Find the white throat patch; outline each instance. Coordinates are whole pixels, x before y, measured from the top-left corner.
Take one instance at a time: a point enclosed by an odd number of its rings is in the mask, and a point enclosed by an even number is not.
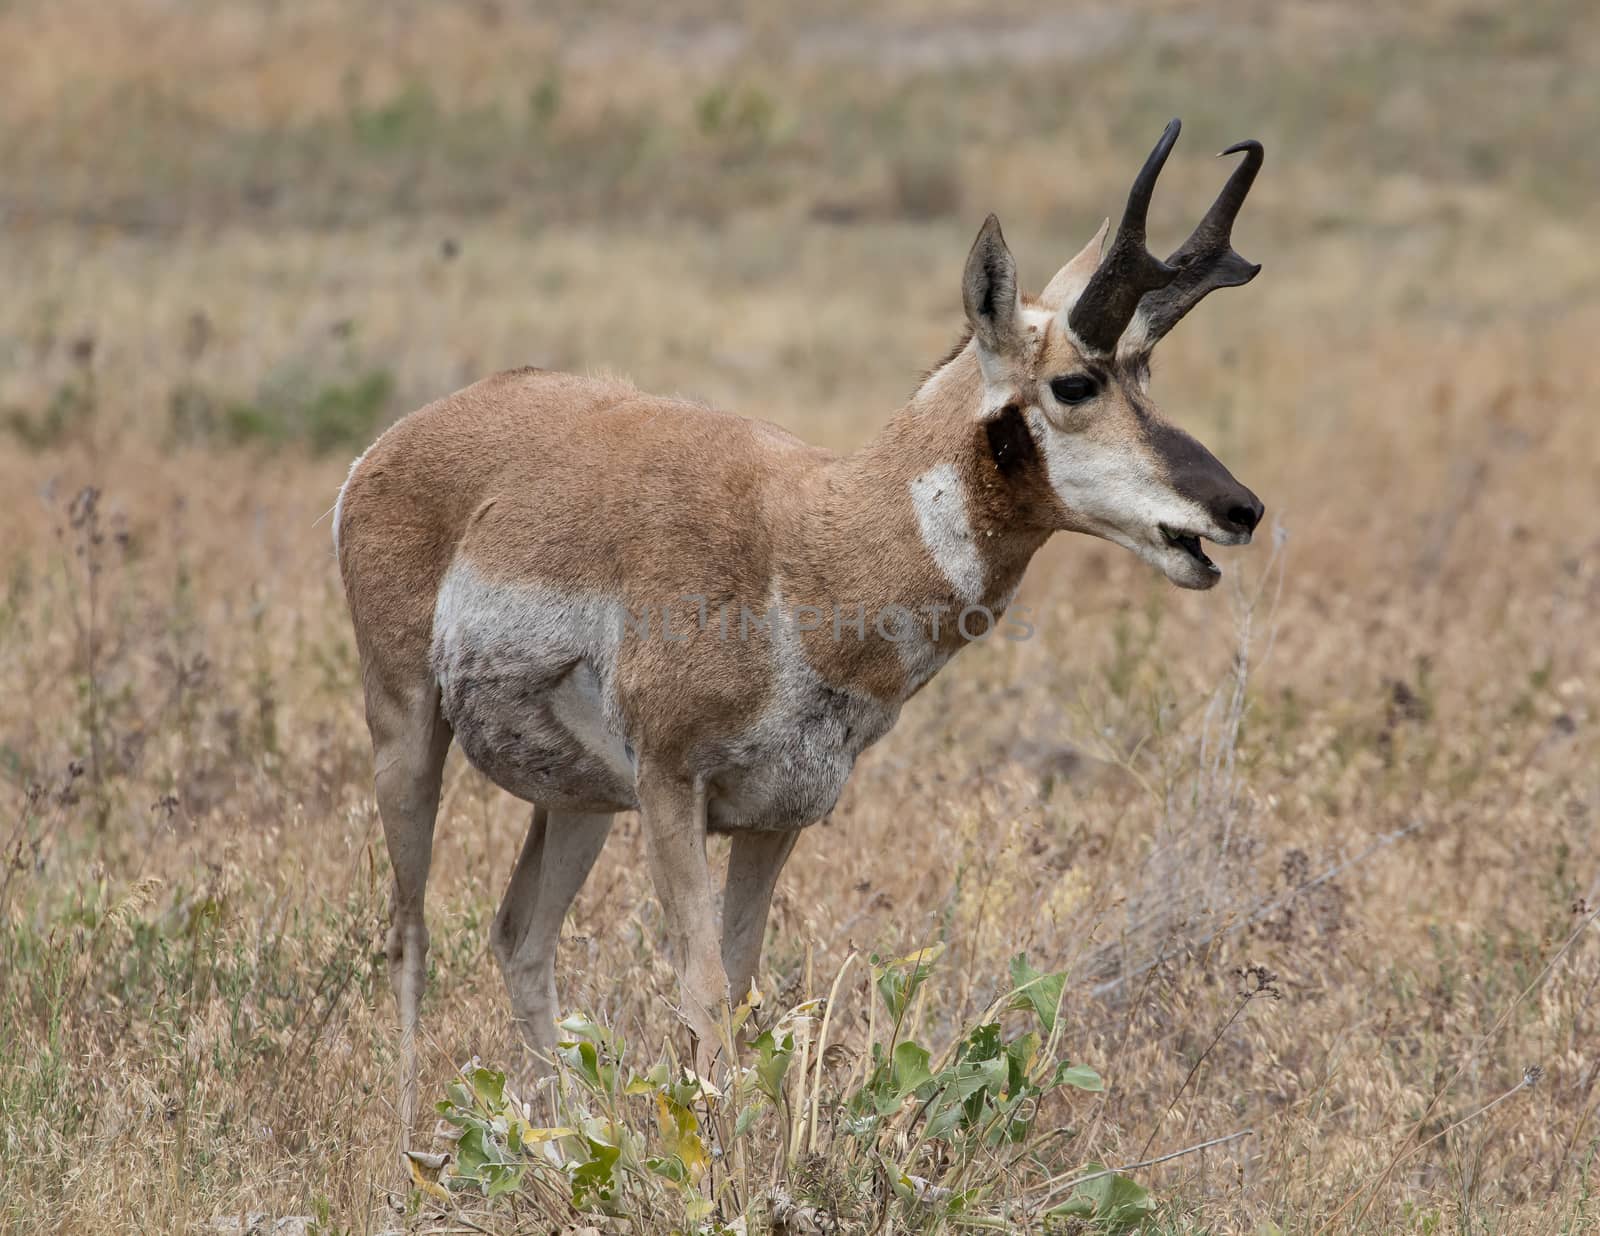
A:
[[[976,544],[959,476],[953,464],[945,463],[934,467],[912,480],[909,487],[922,541],[961,604],[970,605],[981,600],[986,579],[986,566]]]

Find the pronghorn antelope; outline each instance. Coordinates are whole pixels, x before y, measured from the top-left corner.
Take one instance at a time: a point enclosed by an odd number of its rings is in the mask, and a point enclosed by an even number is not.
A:
[[[523,369],[488,378],[403,418],[354,464],[334,512],[334,539],[359,649],[381,817],[395,878],[387,954],[402,1027],[402,1124],[409,1130],[416,1104],[415,1038],[428,943],[423,910],[443,764],[452,738],[493,782],[533,805],[532,823],[490,932],[518,1026],[536,1051],[555,1041],[555,961],[560,925],[620,811],[638,810],[686,1018],[709,1065],[721,1008],[753,980],[775,881],[801,830],[830,813],[859,753],[889,730],[903,705],[974,633],[966,611],[1002,615],[1033,553],[1057,529],[1089,533],[1127,547],[1184,588],[1210,588],[1220,576],[1200,542],[1248,543],[1263,506],[1201,443],[1161,418],[1147,393],[1150,349],[1211,289],[1247,283],[1258,271],[1231,248],[1231,226],[1264,157],[1255,141],[1229,148],[1245,156],[1192,236],[1163,263],[1147,250],[1144,230],[1153,187],[1180,129],[1173,120],[1135,180],[1116,235],[1101,255],[1109,223],[1034,297],[1019,295],[1015,264],[992,214],[976,237],[962,279],[968,334],[868,445],[839,457],[765,423],[641,392],[627,382]],[[708,831],[732,835],[720,922],[705,846]]]

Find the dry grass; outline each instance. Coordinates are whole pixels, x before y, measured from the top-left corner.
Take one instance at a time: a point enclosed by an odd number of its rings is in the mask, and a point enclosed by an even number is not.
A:
[[[379,945],[387,882],[351,641],[321,516],[358,441],[406,407],[515,362],[626,370],[645,387],[694,393],[842,447],[870,435],[956,330],[958,269],[978,217],[996,207],[1035,287],[1115,205],[1158,121],[1180,112],[1190,126],[1158,201],[1157,236],[1175,236],[1218,179],[1201,152],[1248,134],[1267,140],[1270,159],[1239,236],[1263,277],[1208,304],[1164,346],[1156,393],[1265,498],[1285,543],[1227,555],[1234,587],[1180,595],[1113,547],[1064,538],[1041,554],[1023,592],[1038,638],[968,651],[863,761],[833,820],[804,838],[779,890],[766,961],[775,1003],[824,994],[851,948],[894,954],[944,941],[920,1034],[941,1047],[1001,989],[1013,953],[1070,973],[1063,1046],[1105,1075],[1107,1092],[1050,1101],[1055,1164],[1131,1163],[1248,1128],[1252,1136],[1137,1172],[1163,1202],[1152,1231],[1576,1233],[1593,1230],[1600,972],[1600,750],[1600,536],[1591,517],[1600,449],[1600,261],[1593,246],[1597,34],[1590,6],[1430,3],[1414,14],[1150,5],[1045,20],[1020,8],[893,5],[869,21],[836,4],[796,23],[707,1],[668,28],[639,5],[527,15],[514,6],[119,5],[1,4],[0,481],[9,497],[0,542],[0,843],[0,1226],[16,1231],[194,1231],[226,1211],[327,1215],[331,1230],[394,1228],[391,1005]],[[452,756],[435,863],[424,1093],[438,1094],[462,1060],[515,1061],[486,931],[526,815]],[[624,1032],[642,1069],[671,1030],[660,928],[633,821],[623,821],[573,912],[561,967],[564,999]],[[859,967],[841,985],[833,1034],[859,1049],[871,996]],[[1254,963],[1274,973],[1283,999],[1240,1001],[1235,971]],[[504,1205],[473,1220],[497,1231],[519,1221]]]

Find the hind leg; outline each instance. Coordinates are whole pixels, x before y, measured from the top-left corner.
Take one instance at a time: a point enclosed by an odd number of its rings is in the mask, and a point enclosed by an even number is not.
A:
[[[379,682],[376,673],[365,674],[368,723],[374,745],[376,797],[394,877],[387,949],[388,968],[401,1028],[400,1077],[400,1115],[403,1149],[408,1147],[417,1104],[418,1076],[416,1037],[425,982],[429,939],[424,917],[424,901],[443,766],[451,739],[451,731],[439,712],[438,688],[430,681],[411,690],[396,690]]]
[[[552,812],[536,806],[526,840],[491,930],[491,942],[510,996],[514,1019],[527,1044],[536,1054],[547,1055],[556,1043],[555,1026],[559,1009],[555,985],[555,961],[561,926],[571,905],[605,843],[612,824],[613,815]]]

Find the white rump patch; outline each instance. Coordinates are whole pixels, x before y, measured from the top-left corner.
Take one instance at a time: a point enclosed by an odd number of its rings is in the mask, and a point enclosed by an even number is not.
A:
[[[332,527],[331,532],[336,558],[339,551],[339,542],[342,513],[342,507],[346,491],[357,469],[371,448],[370,445],[368,449],[357,456],[350,466],[346,479],[339,491],[333,510]]]
[[[922,540],[939,569],[954,590],[957,600],[964,605],[974,604],[982,598],[986,577],[986,565],[976,545],[960,479],[953,465],[946,463],[935,466],[914,479],[909,488]]]

